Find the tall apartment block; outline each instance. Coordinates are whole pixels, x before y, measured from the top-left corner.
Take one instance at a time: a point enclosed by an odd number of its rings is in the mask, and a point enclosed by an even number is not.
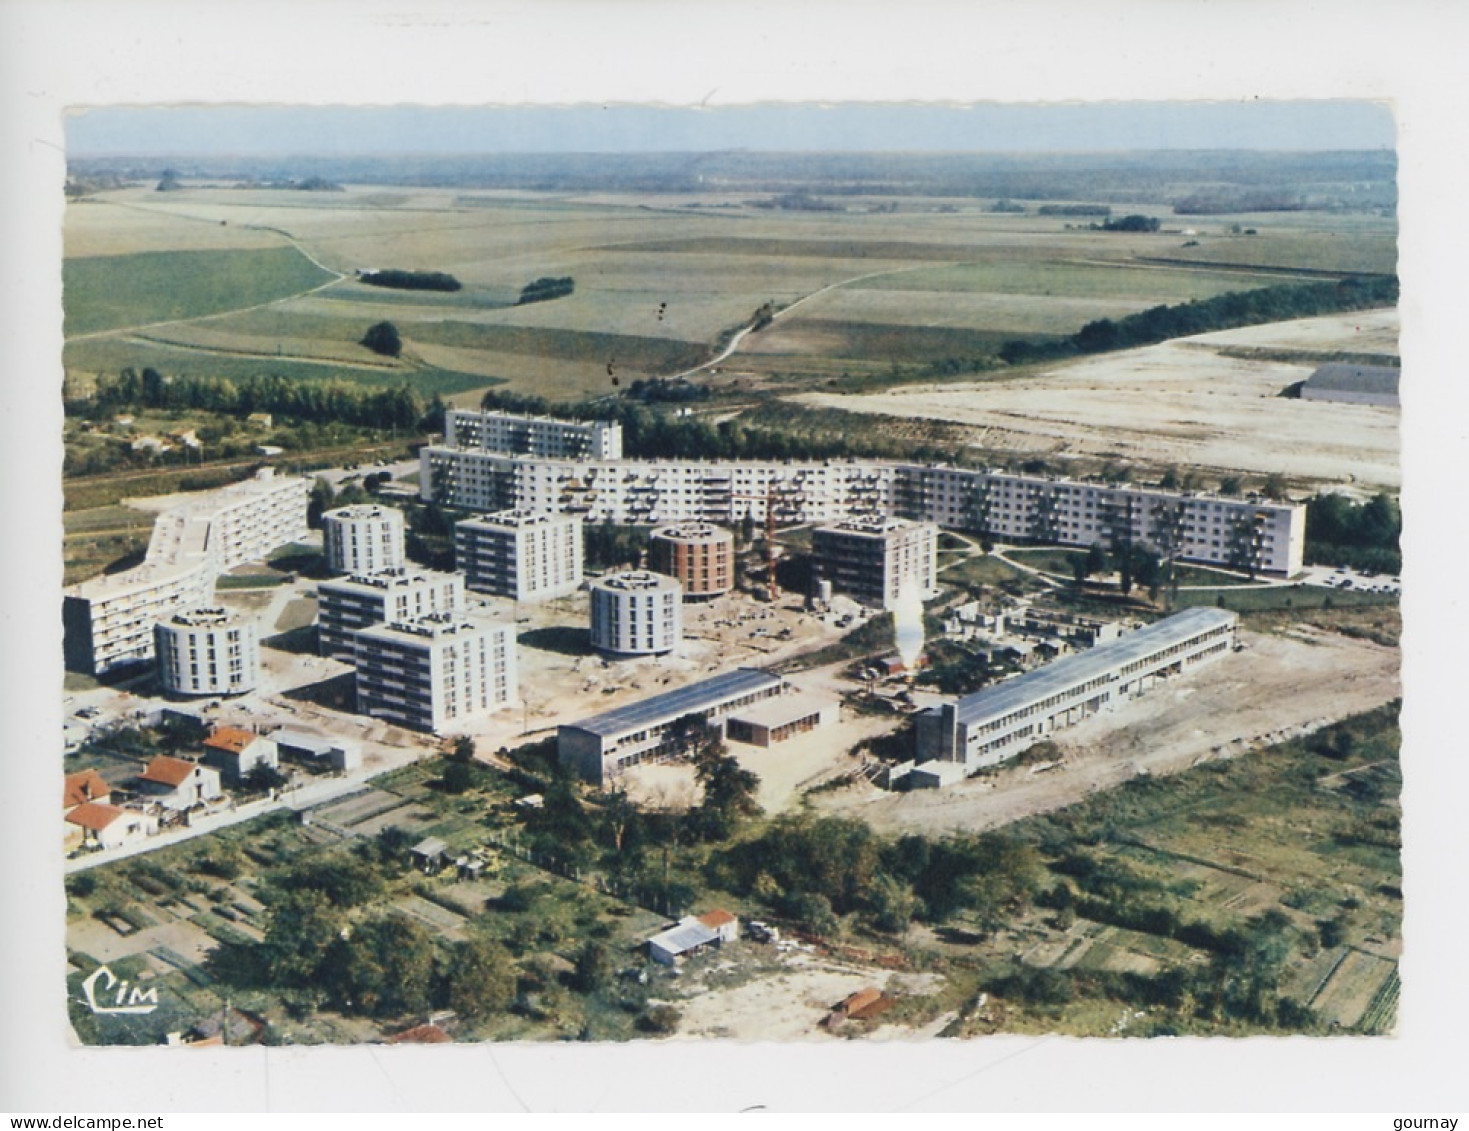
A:
[[[583,581],[584,539],[582,522],[578,516],[545,512],[505,511],[455,523],[455,567],[465,574],[468,589],[524,601],[539,601],[574,593]]]
[[[361,629],[387,623],[405,622],[433,614],[462,614],[466,609],[465,580],[461,574],[424,570],[397,569],[321,582],[318,587],[318,643],[321,654],[350,662],[355,659],[355,634]]]
[[[622,459],[622,425],[609,421],[571,421],[501,412],[449,409],[445,416],[445,446],[470,448],[513,455],[541,458]]]
[[[591,582],[591,644],[598,650],[618,655],[641,655],[666,653],[674,649],[682,640],[682,589],[673,578],[645,571],[630,570],[606,576]]]
[[[514,626],[453,614],[428,616],[405,622],[363,629],[356,634],[356,682],[358,712],[413,730],[438,732],[471,718],[499,710],[518,701]]]
[[[814,529],[812,536],[812,557],[817,578],[830,581],[834,589],[872,608],[893,609],[906,591],[923,600],[936,593],[937,527],[934,523],[917,523],[897,518],[857,518]]]
[[[689,522],[656,529],[650,536],[648,565],[652,571],[676,578],[682,586],[685,598],[706,598],[726,593],[734,587],[735,579],[733,534],[726,529],[706,523]]]
[[[95,674],[154,658],[155,625],[183,607],[209,604],[217,574],[248,561],[259,560],[275,548],[307,536],[308,481],[301,478],[276,478],[272,469],[263,470],[253,479],[195,497],[157,517],[144,561],[133,569],[83,582],[64,591],[63,610],[65,664],[69,669]]]
[[[368,574],[405,568],[406,563],[404,514],[396,508],[374,504],[360,504],[328,511],[322,517],[323,543],[328,569],[343,574]]]
[[[207,606],[182,610],[155,625],[156,664],[161,684],[170,693],[187,696],[243,694],[258,684],[260,665],[258,625],[253,616],[217,606]]]
[[[781,525],[826,524],[857,517],[890,516],[988,534],[999,540],[1081,546],[1127,540],[1190,561],[1281,577],[1292,576],[1303,568],[1305,505],[1092,483],[987,470],[866,460],[795,461],[591,460],[524,459],[473,449],[426,447],[421,451],[421,491],[427,499],[440,488],[443,502],[473,510],[533,509],[569,512],[587,520],[656,525],[697,521],[723,524],[765,520],[767,508]]]

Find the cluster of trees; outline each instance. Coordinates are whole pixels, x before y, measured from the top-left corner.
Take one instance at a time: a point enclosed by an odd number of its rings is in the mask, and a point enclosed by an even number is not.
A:
[[[855,434],[844,429],[843,413],[827,410],[807,410],[784,403],[760,408],[735,420],[727,420],[715,425],[704,419],[668,417],[645,405],[625,399],[602,399],[572,404],[548,401],[544,398],[490,390],[484,395],[481,406],[487,409],[552,416],[565,419],[609,419],[622,424],[625,453],[634,458],[838,459],[862,456],[946,460],[952,453],[938,446],[914,446],[899,437],[877,433]]]
[[[586,568],[593,570],[603,570],[636,565],[646,548],[651,527],[604,522],[584,524],[584,547]]]
[[[522,305],[551,300],[571,295],[575,288],[574,277],[541,277],[523,287],[515,305]]]
[[[378,287],[398,289],[449,292],[459,291],[463,286],[455,277],[447,273],[435,271],[417,271],[397,269],[359,271],[358,278],[365,284]]]
[[[376,388],[339,381],[303,381],[272,374],[255,375],[239,380],[221,377],[165,376],[152,368],[124,368],[117,376],[101,375],[90,398],[67,401],[67,415],[94,419],[121,408],[193,409],[242,416],[261,411],[316,423],[342,423],[381,429],[432,429],[435,424],[441,429],[444,405],[436,394],[429,403],[407,383],[393,388]]]
[[[752,200],[747,203],[752,207],[763,209],[775,209],[793,211],[815,211],[820,212],[845,211],[844,207],[803,192],[799,191],[781,194],[765,200]]]
[[[402,351],[402,341],[401,336],[395,325],[388,321],[380,321],[369,327],[359,343],[378,355],[396,358],[400,356]]]
[[[1025,206],[1007,199],[1001,199],[995,201],[987,210],[992,213],[1005,214],[1022,214],[1026,211]],[[1042,213],[1046,214],[1043,206]],[[1056,206],[1046,206],[1054,208]]]
[[[1139,214],[1130,214],[1119,219],[1108,219],[1099,226],[1099,230],[1114,232],[1155,232],[1159,230],[1160,224],[1159,219]]]
[[[326,1005],[349,1013],[383,1017],[447,1006],[469,1020],[508,1009],[517,1001],[517,968],[509,952],[499,943],[480,937],[444,946],[420,923],[398,914],[367,909],[386,894],[388,874],[401,870],[407,837],[391,829],[376,841],[364,843],[359,849],[303,862],[269,876],[261,894],[269,909],[265,938],[243,953],[225,947],[213,960],[217,973],[231,981],[265,985],[285,991],[296,1006],[310,1009]]]
[[[934,841],[914,834],[894,839],[881,837],[862,821],[804,815],[780,817],[759,836],[733,845],[710,862],[711,880],[762,902],[820,936],[838,929],[837,916],[856,914],[882,933],[902,934],[915,919],[939,924],[959,917],[974,930],[988,932],[998,928],[1008,916],[1031,905],[1048,880],[1039,854],[1030,846],[998,834],[964,835]]]
[[[1400,539],[1402,528],[1401,513],[1398,502],[1382,492],[1365,502],[1359,503],[1339,494],[1323,493],[1307,503],[1305,557],[1308,562],[1396,574],[1401,571]]]
[[[1091,577],[1106,572],[1118,572],[1121,592],[1128,596],[1136,584],[1155,592],[1164,579],[1162,559],[1157,553],[1137,544],[1123,542],[1114,547],[1110,553],[1099,543],[1092,543],[1084,556],[1078,554],[1073,560],[1073,576],[1078,585]]]
[[[1243,213],[1297,211],[1305,209],[1306,205],[1300,194],[1282,189],[1247,190],[1236,189],[1215,189],[1193,193],[1172,205],[1176,215],[1211,215],[1225,213]]]
[[[1044,216],[1064,216],[1068,217],[1089,216],[1099,216],[1106,217],[1111,215],[1111,208],[1105,205],[1095,204],[1075,204],[1067,205],[1047,204],[1039,207],[1038,214]]]
[[[1350,277],[1337,282],[1287,285],[1236,292],[1170,306],[1164,305],[1118,319],[1100,319],[1087,324],[1074,334],[1054,342],[1009,341],[1001,349],[1001,358],[1012,364],[1150,345],[1172,338],[1238,327],[1393,304],[1398,300],[1398,279],[1394,276]]]
[[[682,403],[704,400],[712,395],[710,388],[682,379],[657,378],[645,379],[640,378],[633,381],[626,389],[626,395],[631,399],[649,403],[663,402],[668,403]]]

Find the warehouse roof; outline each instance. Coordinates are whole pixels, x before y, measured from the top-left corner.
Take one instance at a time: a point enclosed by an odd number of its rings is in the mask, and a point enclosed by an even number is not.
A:
[[[577,729],[608,738],[667,722],[684,715],[709,710],[730,699],[780,685],[783,681],[779,677],[757,669],[738,668],[703,681],[595,715],[569,725]]]
[[[1213,627],[1220,627],[1234,623],[1238,619],[1234,612],[1213,608],[1193,608],[1181,612],[1108,643],[1079,654],[1063,658],[1044,667],[959,699],[955,705],[958,723],[963,725],[1005,714],[1046,699],[1079,683],[1084,683]]]
[[[1317,368],[1306,382],[1306,387],[1310,389],[1373,394],[1396,397],[1399,393],[1400,367],[1358,365],[1339,363],[1326,363]]]
[[[837,701],[832,697],[803,692],[778,696],[741,708],[732,713],[732,718],[754,725],[775,728],[807,718],[835,705]]]

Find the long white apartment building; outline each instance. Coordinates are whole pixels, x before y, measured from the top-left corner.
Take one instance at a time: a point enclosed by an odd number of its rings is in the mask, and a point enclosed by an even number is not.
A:
[[[470,448],[513,455],[547,458],[565,458],[622,459],[622,424],[610,421],[574,421],[489,410],[448,409],[445,414],[445,446]]]
[[[155,625],[155,647],[157,668],[161,685],[169,693],[188,696],[211,695],[237,695],[251,690],[258,684],[260,667],[258,622],[254,616],[219,606],[205,606],[182,610]]]
[[[272,469],[264,469],[255,478],[198,496],[157,516],[144,561],[133,569],[88,580],[65,590],[63,605],[64,649],[67,668],[94,674],[154,658],[154,625],[184,607],[209,604],[217,573],[266,556],[272,549],[308,536],[307,508],[310,485],[304,478],[276,478]]]
[[[834,590],[848,595],[871,608],[894,609],[907,591],[923,601],[936,595],[937,525],[930,522],[915,522],[900,518],[860,517],[817,528],[812,532],[812,559],[817,578],[831,582]]]
[[[364,629],[355,634],[357,712],[407,728],[427,732],[440,732],[462,722],[510,706],[518,700],[515,626],[449,613]]]
[[[1112,710],[1147,691],[1158,682],[1190,671],[1197,665],[1227,654],[1234,648],[1238,617],[1234,612],[1213,608],[1194,608],[1175,614],[1142,629],[919,714],[913,785],[926,786],[949,784],[981,768],[1003,762],[1058,731],[1100,711]]]
[[[426,447],[421,451],[420,488],[423,497],[472,510],[551,510],[577,514],[585,520],[658,525],[691,521],[731,524],[748,517],[763,523],[769,506],[780,525],[825,524],[862,516],[897,517],[989,534],[999,540],[1085,546],[1130,541],[1190,561],[1282,577],[1299,574],[1304,559],[1305,505],[1230,498],[987,470],[866,460],[803,461],[524,459],[464,448]]]
[[[368,574],[405,567],[407,562],[404,515],[401,509],[370,503],[337,508],[322,515],[323,546],[328,568],[334,572],[345,574]]]
[[[320,654],[351,662],[355,657],[355,634],[362,629],[386,623],[405,622],[433,614],[462,614],[466,607],[465,579],[461,574],[419,569],[396,569],[323,581],[318,586],[318,643]]]
[[[584,545],[583,523],[577,515],[552,512],[503,511],[455,523],[455,566],[464,573],[468,589],[524,601],[540,601],[575,593],[583,581]]]

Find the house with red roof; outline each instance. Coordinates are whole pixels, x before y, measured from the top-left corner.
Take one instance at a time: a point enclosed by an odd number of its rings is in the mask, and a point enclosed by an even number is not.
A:
[[[207,801],[219,798],[223,792],[218,771],[210,767],[186,760],[158,754],[136,781],[138,792],[167,808],[179,811],[191,809]]]
[[[65,776],[63,795],[63,817],[67,816],[81,806],[90,802],[109,804],[111,795],[111,787],[96,770],[90,769]],[[64,851],[71,852],[83,845],[85,830],[79,824],[67,822],[65,826]]]
[[[66,814],[65,820],[69,827],[81,830],[81,842],[79,847],[116,848],[142,840],[157,831],[157,821],[144,813],[98,802],[87,801]]]
[[[225,781],[236,786],[260,765],[276,768],[279,763],[277,743],[272,739],[239,727],[223,725],[217,727],[204,742],[203,762],[219,771]]]

